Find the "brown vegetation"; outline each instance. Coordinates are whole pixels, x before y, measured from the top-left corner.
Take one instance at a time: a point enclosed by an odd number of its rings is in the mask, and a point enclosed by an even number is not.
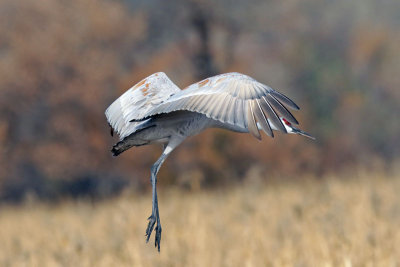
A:
[[[398,229],[400,217],[400,176],[360,172],[340,176],[317,179],[313,177],[304,177],[289,181],[275,180],[265,184],[256,182],[257,178],[252,173],[242,185],[226,190],[185,192],[171,188],[160,192],[160,204],[163,227],[161,254],[157,253],[152,243],[145,244],[144,230],[147,224],[145,220],[151,211],[150,195],[135,196],[128,194],[102,203],[76,202],[67,202],[59,206],[29,203],[21,207],[3,207],[0,216],[0,266],[347,266],[396,266],[400,264],[400,233]]]
[[[228,1],[158,1],[52,0],[22,1],[4,0],[0,2],[0,153],[0,199],[20,199],[30,191],[44,198],[56,195],[74,181],[89,184],[95,180],[108,181],[108,187],[129,182],[139,189],[148,184],[148,168],[160,152],[156,147],[134,149],[113,160],[109,152],[112,142],[103,112],[109,104],[125,90],[153,72],[164,71],[182,88],[204,76],[219,72],[237,71],[246,73],[290,96],[303,108],[297,114],[302,127],[317,137],[316,143],[299,137],[279,135],[273,140],[266,138],[260,143],[250,136],[211,130],[184,143],[168,160],[159,180],[166,184],[195,173],[199,174],[199,185],[210,186],[232,180],[240,180],[251,167],[259,167],[269,175],[276,173],[292,177],[301,172],[312,172],[318,175],[356,164],[370,165],[375,162],[389,163],[399,157],[400,129],[397,117],[400,113],[399,46],[400,40],[398,14],[400,8],[397,3],[383,3],[379,5],[366,1],[308,1],[270,2],[248,1],[235,5]]]

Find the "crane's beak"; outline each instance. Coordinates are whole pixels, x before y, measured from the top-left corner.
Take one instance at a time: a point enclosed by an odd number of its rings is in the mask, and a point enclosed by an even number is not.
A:
[[[316,140],[316,138],[310,135],[310,134],[299,129],[294,127],[290,127],[292,128],[292,133],[293,133],[304,136],[313,140]]]

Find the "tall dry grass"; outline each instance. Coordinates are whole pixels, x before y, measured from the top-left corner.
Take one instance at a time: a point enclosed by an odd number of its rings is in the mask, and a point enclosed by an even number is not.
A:
[[[0,266],[7,266],[400,266],[400,177],[362,173],[321,179],[300,178],[296,181],[272,181],[265,184],[248,183],[225,190],[190,192],[175,189],[163,190],[159,193],[163,234],[160,254],[151,244],[145,244],[144,232],[151,207],[151,194],[136,196],[129,194],[102,203],[76,202],[67,201],[61,205],[27,204],[22,207],[2,206],[0,213]]]

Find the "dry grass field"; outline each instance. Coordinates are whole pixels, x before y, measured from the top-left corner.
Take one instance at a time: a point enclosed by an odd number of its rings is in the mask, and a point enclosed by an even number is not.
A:
[[[160,190],[160,207],[163,230],[161,253],[157,252],[152,243],[146,244],[144,234],[151,208],[150,192],[143,195],[126,194],[118,198],[94,204],[86,201],[66,201],[60,205],[29,203],[20,207],[2,206],[0,213],[0,266],[7,266],[400,266],[400,177],[395,175],[379,175],[372,173],[359,173],[338,178],[326,177],[322,179],[299,178],[295,181],[269,181],[265,183],[247,183],[224,190],[189,192],[176,189]]]

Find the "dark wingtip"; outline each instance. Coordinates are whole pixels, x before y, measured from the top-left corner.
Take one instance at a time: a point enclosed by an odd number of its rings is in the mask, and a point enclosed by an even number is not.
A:
[[[295,110],[300,110],[300,108],[297,104],[292,101],[292,106],[288,106],[291,108]]]
[[[269,95],[267,95],[267,99],[276,110],[279,114],[293,124],[297,125],[299,124],[295,117],[291,114],[291,113],[279,100],[274,93]]]
[[[293,101],[289,98],[283,94],[277,91],[273,90],[271,93],[281,101],[289,107],[294,110],[300,110],[300,107]]]

